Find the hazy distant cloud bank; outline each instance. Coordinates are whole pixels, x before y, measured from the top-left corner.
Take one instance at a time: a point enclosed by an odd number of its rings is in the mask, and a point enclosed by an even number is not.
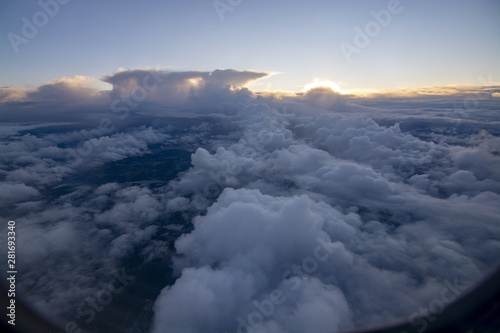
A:
[[[114,87],[105,93],[90,87],[88,77],[63,78],[28,92],[7,87],[0,92],[2,119],[0,138],[1,216],[18,221],[19,246],[23,277],[19,284],[20,294],[40,311],[60,320],[74,320],[82,327],[87,326],[84,299],[104,289],[114,273],[125,267],[147,286],[134,296],[139,303],[147,298],[155,300],[154,314],[139,332],[329,332],[406,317],[441,294],[445,281],[459,281],[464,285],[471,284],[496,262],[500,252],[500,139],[497,98],[485,94],[474,109],[463,107],[467,95],[359,98],[320,88],[296,95],[258,94],[243,86],[268,74],[248,71],[179,72],[132,70],[120,71],[103,79]],[[189,167],[176,164],[178,151],[187,151]],[[103,118],[110,119],[105,130],[98,126]],[[123,325],[133,331],[132,324]]]

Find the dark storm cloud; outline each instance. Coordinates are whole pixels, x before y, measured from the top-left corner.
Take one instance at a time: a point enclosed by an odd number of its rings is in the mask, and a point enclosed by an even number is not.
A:
[[[34,89],[5,87],[0,89],[0,104],[1,120],[12,122],[37,121],[50,122],[74,121],[85,123],[89,126],[105,117],[123,120],[131,114],[147,108],[165,113],[165,107],[181,107],[181,110],[168,110],[172,113],[184,112],[186,107],[192,112],[201,106],[204,113],[219,110],[224,103],[236,103],[247,100],[253,95],[244,85],[269,75],[267,73],[251,71],[240,71],[227,69],[210,72],[197,71],[175,72],[159,70],[131,70],[121,71],[105,77],[101,80],[112,85],[112,91],[99,91],[96,87],[97,80],[82,76],[66,77],[49,82]]]
[[[248,83],[267,76],[267,73],[263,73],[248,71],[239,71],[228,69],[226,70],[216,70],[212,72],[193,71],[185,72],[171,72],[156,70],[144,71],[146,70],[135,70],[119,72],[104,78],[103,81],[113,84],[113,90],[111,96],[116,99],[125,96],[135,96],[142,101],[147,101],[160,103],[169,106],[180,106],[195,101],[203,103],[207,99],[212,99],[221,95],[226,98],[231,96],[231,89],[235,93]],[[144,99],[141,95],[147,95]]]
[[[120,71],[112,75],[104,77],[103,81],[111,83],[118,93],[128,92],[136,86],[152,84],[155,81],[161,84],[176,86],[174,85],[197,84],[211,84],[223,88],[229,85],[235,88],[239,88],[251,82],[267,76],[269,74],[250,71],[239,71],[231,69],[225,70],[216,70],[212,72],[196,71],[176,72],[157,70],[138,70]],[[196,79],[203,81],[201,82],[196,82]]]

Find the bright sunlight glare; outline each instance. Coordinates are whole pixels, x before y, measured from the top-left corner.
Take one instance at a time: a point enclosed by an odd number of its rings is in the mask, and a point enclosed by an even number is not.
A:
[[[329,88],[336,92],[344,94],[345,93],[347,93],[339,87],[339,85],[333,82],[329,81],[320,81],[319,79],[315,79],[315,81],[311,83],[305,85],[303,91],[305,92],[312,89],[321,87],[325,88]]]

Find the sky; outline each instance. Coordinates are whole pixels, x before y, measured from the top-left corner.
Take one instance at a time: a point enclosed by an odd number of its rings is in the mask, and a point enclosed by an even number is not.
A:
[[[480,85],[479,77],[492,76],[494,82],[500,81],[500,40],[497,35],[500,30],[500,2],[491,0],[423,1],[330,1],[322,0],[304,1],[224,0],[158,1],[116,1],[41,0],[6,2],[0,3],[0,86],[35,87],[54,79],[82,75],[98,79],[122,69],[150,68],[176,70],[198,70],[209,71],[228,68],[266,72],[274,75],[250,84],[250,88],[259,91],[300,91],[313,82],[328,82],[338,90],[347,92],[454,85]],[[23,27],[37,22],[36,33]],[[100,87],[107,90],[111,86],[100,83]]]
[[[17,276],[16,297],[64,331],[137,333],[182,332],[227,332],[328,333],[401,321],[422,332],[427,326],[425,315],[439,316],[446,306],[463,295],[499,262],[500,254],[500,46],[500,1],[260,1],[238,0],[112,1],[42,0],[1,2],[0,11],[0,221],[16,221]],[[6,239],[9,231],[6,223],[0,223],[0,239]],[[7,261],[0,261],[0,271],[7,272]]]

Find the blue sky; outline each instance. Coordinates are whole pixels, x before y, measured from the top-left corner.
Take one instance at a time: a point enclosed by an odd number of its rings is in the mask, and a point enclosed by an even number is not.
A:
[[[250,86],[255,90],[276,90],[299,91],[307,84],[315,80],[334,82],[344,90],[351,91],[372,89],[379,90],[447,85],[481,85],[477,77],[491,75],[495,82],[500,81],[500,1],[487,0],[477,1],[456,0],[452,1],[401,0],[398,5],[391,1],[334,1],[318,0],[308,1],[220,0],[232,9],[224,12],[221,19],[211,0],[169,1],[151,0],[143,1],[121,0],[98,1],[94,0],[84,1],[72,0],[65,4],[59,4],[58,12],[39,28],[35,36],[20,44],[16,53],[9,38],[11,32],[22,37],[23,16],[33,23],[33,16],[42,9],[36,1],[1,2],[0,7],[0,86],[36,86],[64,76],[83,75],[98,78],[114,72],[120,68],[165,68],[173,70],[213,70],[219,68],[249,69],[277,73]],[[389,22],[373,32],[368,45],[360,48],[347,59],[340,46],[344,43],[355,46],[356,26],[366,33],[367,23],[376,22],[372,12],[388,11],[391,4],[398,7],[398,12],[391,15]],[[56,0],[40,0],[45,4]]]

